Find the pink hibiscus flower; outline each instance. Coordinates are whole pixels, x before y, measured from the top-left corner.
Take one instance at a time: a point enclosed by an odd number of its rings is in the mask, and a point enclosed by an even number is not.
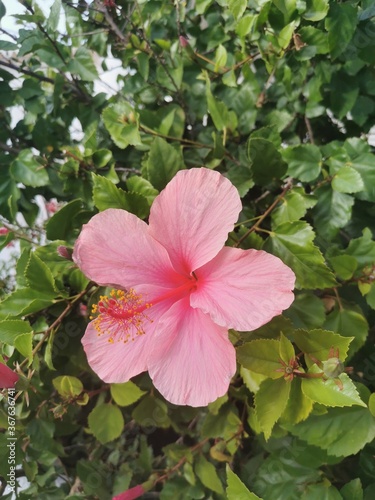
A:
[[[241,209],[241,202],[237,191],[230,181],[216,171],[201,168],[180,171],[157,197],[152,205],[148,225],[131,213],[118,209],[108,209],[96,215],[83,228],[74,248],[73,259],[87,277],[101,285],[115,288],[108,297],[102,297],[94,311],[94,319],[90,322],[82,341],[90,366],[106,383],[122,383],[147,369],[155,386],[166,399],[175,404],[197,406],[205,406],[225,393],[236,370],[235,350],[228,338],[228,328],[246,331],[256,329],[290,306],[293,299],[294,274],[280,259],[263,251],[224,247],[228,232],[232,231]]]
[[[6,365],[2,363],[0,363],[0,389],[9,388],[14,388],[17,381],[18,381],[19,377],[17,374]]]

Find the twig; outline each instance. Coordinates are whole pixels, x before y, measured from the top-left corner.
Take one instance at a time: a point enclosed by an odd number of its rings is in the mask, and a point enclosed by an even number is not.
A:
[[[305,114],[304,119],[306,126],[309,138],[311,144],[315,144],[313,131],[311,125],[309,118],[308,118]]]
[[[237,242],[235,246],[236,247],[238,247],[242,242],[245,239],[253,232],[258,229],[259,226],[263,221],[273,210],[276,206],[284,197],[287,192],[292,186],[292,181],[293,180],[289,179],[281,194],[280,194],[258,220]]]

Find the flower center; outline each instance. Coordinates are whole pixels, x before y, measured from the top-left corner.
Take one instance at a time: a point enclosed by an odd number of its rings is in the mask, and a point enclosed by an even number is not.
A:
[[[168,299],[173,298],[177,300],[196,288],[197,279],[195,275],[179,287],[169,290],[153,299],[152,303],[147,302],[143,299],[141,294],[137,294],[134,289],[129,289],[128,291],[112,289],[109,296],[101,296],[99,302],[92,306],[92,312],[90,318],[99,336],[104,334],[108,335],[108,341],[113,344],[115,340],[127,343],[129,340],[134,341],[136,337],[140,336],[145,334],[145,324],[154,322],[145,312],[155,305]]]

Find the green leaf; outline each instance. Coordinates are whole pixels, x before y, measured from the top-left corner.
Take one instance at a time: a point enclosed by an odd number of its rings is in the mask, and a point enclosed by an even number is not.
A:
[[[295,287],[309,289],[324,288],[334,286],[336,282],[332,273],[326,265],[323,256],[318,248],[313,244],[314,234],[312,227],[303,221],[293,222],[289,222],[281,224],[275,228],[266,241],[264,249],[272,253],[277,256],[295,272],[297,280]]]
[[[49,182],[49,178],[45,166],[40,161],[36,159],[31,149],[24,149],[11,164],[10,171],[12,176],[15,181],[20,182],[27,186],[36,187],[46,186]]]
[[[302,15],[303,18],[313,22],[319,21],[325,18],[328,12],[329,6],[329,0],[306,0],[306,11]]]
[[[290,382],[285,381],[283,377],[277,380],[267,379],[261,383],[260,387],[254,398],[256,415],[257,419],[267,441],[271,435],[272,430],[275,424],[285,410],[289,396],[291,387]]]
[[[316,179],[320,175],[322,158],[320,150],[317,146],[309,144],[286,148],[282,150],[282,155],[284,159],[288,164],[288,175],[304,182],[310,182]]]
[[[6,9],[2,0],[0,0],[0,20],[4,17],[6,13]]]
[[[305,490],[302,496],[301,495],[301,500],[343,500],[338,490],[327,480],[317,484],[313,484],[307,485]]]
[[[375,393],[372,393],[370,396],[368,403],[368,404],[369,409],[371,413],[375,418]]]
[[[49,16],[47,20],[47,27],[53,32],[57,30],[58,25],[60,16],[61,6],[61,0],[55,0],[51,7]]]
[[[352,207],[354,204],[354,200],[352,196],[334,190],[328,185],[321,187],[315,191],[315,194],[318,198],[318,202],[313,210],[313,214],[317,232],[327,239],[331,239],[338,233],[339,229],[345,226],[350,220],[352,212]]]
[[[248,192],[254,185],[254,182],[251,175],[251,171],[246,167],[238,166],[234,166],[228,171],[226,175],[228,178],[237,189],[240,195],[240,197],[244,197]]]
[[[102,113],[103,122],[112,139],[118,147],[124,149],[130,145],[136,146],[141,144],[141,140],[139,132],[139,116],[128,103],[121,101],[121,102],[108,106]]]
[[[291,319],[295,328],[301,328],[308,329],[322,326],[326,318],[324,303],[321,299],[311,292],[299,293],[290,307],[285,313],[285,316]]]
[[[287,337],[285,337],[282,332],[280,335],[280,342],[279,349],[280,359],[284,361],[285,363],[289,364],[290,361],[295,358],[295,352],[294,348],[292,344]]]
[[[310,414],[313,408],[313,401],[305,395],[302,391],[300,378],[295,377],[291,383],[291,389],[287,404],[284,411],[281,416],[281,424],[285,423],[290,424],[296,424],[306,419]]]
[[[156,137],[152,143],[147,163],[147,169],[148,179],[154,187],[160,191],[164,188],[169,181],[173,178],[178,171],[184,169],[185,167],[181,152],[169,144],[162,138]]]
[[[342,373],[338,378],[342,385],[342,387],[335,383],[334,379],[325,380],[321,378],[302,379],[302,392],[313,401],[326,406],[335,407],[340,407],[357,405],[366,407],[366,405],[361,399],[355,386],[346,373]],[[322,372],[315,364],[307,373],[317,374]]]
[[[140,194],[128,192],[116,187],[111,181],[104,177],[92,173],[94,182],[93,193],[93,200],[96,207],[101,211],[111,208],[124,209],[136,215],[142,219],[148,216],[149,212],[149,205],[147,199]]]
[[[273,180],[277,180],[282,178],[286,172],[287,166],[281,155],[272,142],[266,139],[260,138],[250,138],[247,144],[247,152],[253,174],[254,181],[258,184],[265,185]]]
[[[332,187],[333,189],[342,193],[353,193],[361,191],[364,187],[364,184],[360,175],[354,168],[349,166],[345,166],[340,169],[334,176],[332,180]]]
[[[123,416],[119,408],[111,404],[102,404],[95,407],[88,416],[88,423],[90,431],[94,434],[95,438],[102,444],[112,441],[120,436],[124,427],[124,421]]]
[[[359,267],[370,266],[375,262],[375,242],[373,239],[372,233],[369,228],[365,228],[362,232],[363,236],[351,240],[346,250],[345,249],[345,254],[353,257],[357,262]]]
[[[82,200],[78,199],[71,201],[58,210],[48,221],[46,225],[46,235],[49,240],[59,240],[57,239],[66,240],[70,238],[73,227],[73,222],[74,218],[82,209]]]
[[[219,494],[224,494],[223,486],[218,476],[214,465],[206,460],[204,456],[201,454],[196,457],[194,465],[194,469],[196,474],[204,486],[215,492]]]
[[[356,406],[351,408],[329,408],[326,414],[318,415],[312,415],[306,420],[296,425],[287,426],[291,433],[310,444],[321,448],[327,450],[328,454],[341,457],[355,454],[362,449],[365,445],[373,440],[375,436],[375,419],[366,408]]]
[[[34,332],[30,325],[28,321],[20,320],[4,320],[0,322],[0,342],[2,342],[11,345],[15,346],[15,341],[18,336],[22,334],[28,334]]]
[[[51,271],[48,267],[35,253],[36,252],[31,252],[30,256],[25,272],[25,276],[29,286],[35,291],[41,294],[46,297],[54,297],[58,295],[58,290],[56,287],[55,281]]]
[[[333,59],[339,56],[345,49],[353,37],[357,24],[357,9],[348,3],[338,4],[335,3],[330,6],[329,14],[325,22],[325,26],[328,32],[328,41],[331,55]]]
[[[357,478],[347,483],[341,488],[340,493],[342,497],[343,500],[363,500],[363,490],[361,482],[362,481],[358,478]]]
[[[271,215],[274,227],[284,222],[292,222],[301,219],[306,214],[307,210],[315,205],[317,200],[313,196],[305,194],[302,188],[294,188],[285,195]]]
[[[84,388],[82,383],[77,377],[64,375],[54,378],[52,382],[54,387],[55,387],[59,394],[65,398],[72,398],[76,396],[80,395]]]
[[[146,392],[138,388],[132,381],[129,381],[125,383],[115,384],[111,384],[110,389],[111,395],[116,403],[120,406],[130,406],[141,398]]]
[[[96,168],[102,168],[105,166],[112,160],[113,156],[111,151],[103,148],[95,151],[92,156],[92,160]]]
[[[224,130],[228,126],[229,118],[229,111],[227,107],[223,102],[216,99],[213,95],[211,91],[210,85],[210,81],[208,75],[206,75],[206,94],[208,110],[209,114],[210,114],[216,129],[220,131]]]
[[[143,428],[167,428],[172,424],[168,415],[168,408],[166,404],[162,401],[152,396],[146,396],[136,407],[132,412],[132,416],[136,422],[140,424]]]
[[[369,327],[368,323],[361,310],[358,306],[352,307],[342,305],[334,309],[327,317],[324,328],[337,332],[345,337],[354,338],[350,345],[348,356],[348,358],[351,358],[353,354],[359,350],[365,342],[367,338]]]
[[[84,47],[79,47],[73,57],[69,62],[67,66],[68,71],[79,76],[84,80],[89,82],[94,81],[99,78],[99,76],[95,65],[93,61],[91,51]]]
[[[357,260],[353,257],[349,255],[340,255],[338,256],[330,257],[329,261],[333,268],[336,274],[340,279],[347,280],[351,279],[358,266]]]
[[[352,161],[351,166],[360,174],[362,179],[364,183],[364,189],[360,192],[356,194],[357,198],[368,201],[375,202],[375,154],[364,153],[359,155]]]
[[[280,351],[280,343],[278,340],[268,339],[259,339],[247,343],[237,348],[237,358],[239,363],[247,369],[274,379],[283,377],[283,373],[275,371],[281,368],[279,349]]]
[[[30,363],[32,360],[32,346],[33,334],[31,333],[24,333],[17,336],[14,341],[14,345],[19,352],[26,358],[30,358]]]
[[[327,360],[329,357],[331,347],[339,349],[339,359],[343,362],[346,358],[349,350],[349,346],[354,337],[344,337],[331,331],[319,329],[309,331],[303,330],[296,330],[294,336],[293,341],[303,353],[309,355],[318,360],[323,361]]]
[[[54,299],[52,297],[43,295],[37,290],[29,288],[19,288],[6,297],[0,304],[0,317],[2,314],[16,316],[24,316],[44,309],[54,303]]]
[[[226,496],[227,500],[262,500],[258,496],[248,490],[248,489],[236,474],[230,469],[229,465],[226,466],[227,481]]]
[[[228,6],[230,11],[233,15],[236,20],[238,20],[241,18],[245,11],[247,6],[247,0],[228,0]]]

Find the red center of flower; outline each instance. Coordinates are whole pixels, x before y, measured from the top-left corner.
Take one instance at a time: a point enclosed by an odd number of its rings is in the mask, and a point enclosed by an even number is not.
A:
[[[98,304],[92,305],[92,314],[89,318],[93,320],[93,324],[99,335],[108,334],[108,342],[112,343],[116,340],[126,343],[130,340],[134,341],[137,336],[145,335],[145,331],[144,326],[146,322],[151,323],[154,321],[148,317],[146,313],[152,306],[168,299],[174,298],[177,300],[192,291],[196,289],[197,278],[193,272],[193,277],[189,278],[184,284],[179,287],[171,289],[153,299],[152,303],[144,301],[141,294],[137,294],[134,289],[129,289],[128,291],[112,289],[109,296],[101,296]]]

